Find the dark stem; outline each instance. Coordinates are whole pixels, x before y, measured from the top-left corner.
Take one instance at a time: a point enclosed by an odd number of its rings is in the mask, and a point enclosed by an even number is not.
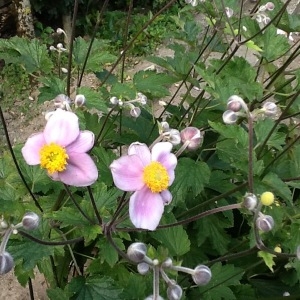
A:
[[[253,117],[250,112],[248,119],[248,161],[248,192],[253,193],[254,186],[253,181]]]
[[[74,2],[74,6],[72,22],[72,26],[71,35],[69,40],[70,42],[69,46],[68,61],[68,66],[67,87],[67,91],[66,89],[67,96],[71,97],[70,96],[71,77],[72,60],[73,48],[74,39],[75,35],[76,21],[77,17],[79,0],[75,0]]]
[[[27,238],[37,243],[42,245],[57,246],[61,246],[73,244],[83,241],[85,239],[82,237],[80,237],[73,239],[61,241],[56,241],[58,242],[52,241],[48,241],[42,240],[33,236],[22,230],[18,230],[18,233],[22,236]]]
[[[32,282],[31,278],[29,276],[28,281],[28,287],[30,295],[30,299],[33,300],[34,300],[34,294]]]
[[[31,190],[25,179],[25,178],[20,168],[13,150],[12,144],[11,144],[6,123],[1,106],[0,104],[0,115],[1,121],[3,125],[4,132],[9,150],[9,151],[11,155],[15,166],[20,177],[22,181],[32,198],[34,202],[36,207],[42,212],[43,212],[43,210],[35,196]]]
[[[132,261],[128,258],[127,254],[122,251],[117,245],[114,241],[111,234],[111,230],[110,229],[106,232],[106,236],[108,240],[110,243],[122,258],[127,259],[125,260]]]
[[[76,207],[85,218],[92,224],[94,224],[94,222],[81,208],[75,199],[69,188],[65,183],[64,186],[69,196]]]
[[[102,225],[102,219],[97,208],[95,200],[90,186],[87,187],[87,188],[91,201],[92,205],[98,221],[99,225]]]

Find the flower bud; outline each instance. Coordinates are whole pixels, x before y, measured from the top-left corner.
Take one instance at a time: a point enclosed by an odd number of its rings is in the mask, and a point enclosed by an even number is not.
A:
[[[49,48],[50,51],[56,51],[57,50],[52,44]]]
[[[259,216],[256,221],[256,225],[258,229],[264,232],[268,232],[272,230],[275,224],[274,221],[273,217],[269,215],[261,215],[263,216]]]
[[[175,129],[171,129],[168,133],[168,140],[172,145],[176,145],[180,144],[181,140],[180,133],[179,131]]]
[[[257,205],[257,198],[255,194],[250,193],[246,193],[245,197],[244,195],[244,200],[242,204],[244,207],[251,211],[255,209]]]
[[[147,300],[154,300],[154,299],[153,295],[151,295],[146,298],[144,299]],[[157,300],[165,300],[160,296],[158,296]]]
[[[57,28],[56,32],[58,32],[56,33],[60,35],[61,34],[65,34],[65,31],[61,28]]]
[[[141,109],[138,107],[133,107],[132,109],[131,107],[130,114],[131,116],[135,118],[138,118],[139,117],[141,113]]]
[[[137,97],[138,95],[137,99],[142,105],[146,105],[147,101],[147,97],[143,94],[139,92],[137,94]]]
[[[0,224],[0,228],[3,229],[7,229],[8,227],[8,225],[6,221],[2,220],[1,220]]]
[[[212,275],[210,268],[204,265],[199,265],[194,269],[194,273],[192,276],[193,280],[197,285],[202,286],[208,284],[211,279]]]
[[[81,94],[77,94],[79,95],[76,95],[74,102],[76,107],[80,107],[84,105],[86,101],[86,99],[84,95]]]
[[[137,263],[143,262],[144,257],[145,258],[147,250],[147,248],[145,244],[140,242],[136,242],[136,243],[131,244],[127,250],[127,254],[130,260]]]
[[[8,252],[4,252],[0,254],[0,275],[3,275],[11,271],[14,265],[14,262],[12,257]]]
[[[39,217],[36,213],[32,212],[26,212],[22,219],[22,225],[24,229],[28,230],[32,230],[36,229],[39,225]]]
[[[172,259],[171,258],[167,258],[162,264],[162,267],[166,268],[170,268],[173,264]]]
[[[274,194],[271,192],[267,192],[269,191],[262,193],[260,197],[261,203],[266,206],[269,206],[273,204],[274,202]]]
[[[149,264],[142,262],[143,263],[140,263],[137,265],[137,269],[139,274],[143,275],[147,274],[150,268]]]
[[[276,115],[278,111],[278,108],[276,104],[272,102],[265,102],[263,105],[262,109],[263,109],[265,115],[269,117],[277,116]]]
[[[57,45],[57,49],[60,51],[66,51],[66,48],[64,48],[62,43],[58,43]]]
[[[67,74],[68,73],[68,69],[63,67],[61,69],[62,73]]]
[[[120,104],[119,103],[119,99],[116,97],[114,96],[110,98],[110,102],[114,105]]]
[[[201,133],[199,129],[195,127],[188,127],[184,129],[183,129],[180,134],[182,143],[184,143],[188,142],[187,149],[191,150],[195,150],[196,149],[200,146],[201,142]]]
[[[65,109],[69,110],[70,106],[71,100],[68,96],[63,94],[60,94],[54,98],[54,105],[56,108]]]
[[[169,300],[177,300],[181,299],[182,295],[183,292],[181,287],[179,285],[175,284],[176,285],[169,285],[169,287],[167,289],[167,296]]]
[[[242,105],[241,102],[233,99],[231,101],[230,99],[227,103],[227,109],[233,111],[233,112],[237,112],[241,110],[242,109]]]
[[[231,110],[226,110],[223,114],[222,116],[223,120],[224,123],[227,124],[235,124],[238,118],[235,112]]]
[[[228,18],[231,18],[233,15],[233,10],[231,8],[227,7],[225,7],[225,12]]]
[[[165,132],[169,132],[170,130],[170,128],[168,122],[162,121],[164,122],[159,123],[158,121],[158,125],[159,133],[161,134]]]
[[[275,6],[274,3],[270,2],[267,2],[265,5],[266,9],[270,11],[274,10]]]

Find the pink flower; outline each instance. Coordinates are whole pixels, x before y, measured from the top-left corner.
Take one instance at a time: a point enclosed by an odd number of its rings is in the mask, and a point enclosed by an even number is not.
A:
[[[95,164],[90,156],[86,152],[90,150],[94,143],[94,134],[89,131],[79,131],[78,117],[74,113],[58,109],[51,116],[47,123],[43,132],[36,133],[29,137],[22,149],[22,153],[25,160],[29,165],[36,165],[40,164],[41,168],[46,169],[48,174],[53,180],[62,182],[69,185],[76,186],[86,186],[90,185],[96,181],[98,177],[98,171]]]
[[[167,188],[173,183],[175,176],[175,168],[177,164],[177,159],[175,155],[171,153],[172,148],[172,144],[168,142],[163,142],[155,144],[151,153],[147,145],[136,142],[130,145],[128,151],[128,155],[120,158],[112,162],[110,166],[115,185],[120,189],[126,191],[135,191],[130,198],[129,207],[129,212],[130,218],[135,227],[144,229],[153,230],[158,226],[164,210],[164,205],[170,203],[172,199],[172,195]]]

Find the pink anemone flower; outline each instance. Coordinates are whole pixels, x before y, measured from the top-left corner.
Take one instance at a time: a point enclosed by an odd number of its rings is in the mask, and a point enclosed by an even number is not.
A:
[[[177,164],[177,157],[171,152],[172,148],[172,144],[168,142],[161,142],[154,145],[151,152],[146,145],[137,142],[130,145],[128,151],[128,155],[119,158],[113,161],[110,167],[115,185],[121,190],[134,192],[130,198],[129,207],[129,213],[131,221],[135,227],[144,229],[153,230],[158,226],[164,210],[164,205],[171,203],[172,195],[167,188],[173,183],[175,176],[175,168]]]
[[[90,131],[79,131],[78,117],[72,112],[57,109],[51,116],[46,125],[44,131],[31,135],[27,140],[22,150],[22,154],[27,164],[32,165],[39,165],[46,170],[48,174],[53,180],[62,182],[68,185],[77,186],[77,187],[90,185],[96,181],[98,177],[98,170],[93,160],[86,152],[90,150],[94,143],[94,134]]]

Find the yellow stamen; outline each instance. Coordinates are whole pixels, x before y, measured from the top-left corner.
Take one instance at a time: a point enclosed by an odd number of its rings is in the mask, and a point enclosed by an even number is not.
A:
[[[154,193],[158,193],[162,191],[167,189],[169,182],[169,177],[168,173],[166,169],[161,163],[157,162],[152,162],[144,168],[143,175],[143,180],[144,182],[150,190]]]
[[[40,150],[40,166],[48,171],[49,174],[52,174],[56,172],[61,172],[65,170],[67,165],[67,160],[69,157],[67,153],[66,152],[65,148],[59,145],[54,143],[49,143],[51,144],[44,145]]]

